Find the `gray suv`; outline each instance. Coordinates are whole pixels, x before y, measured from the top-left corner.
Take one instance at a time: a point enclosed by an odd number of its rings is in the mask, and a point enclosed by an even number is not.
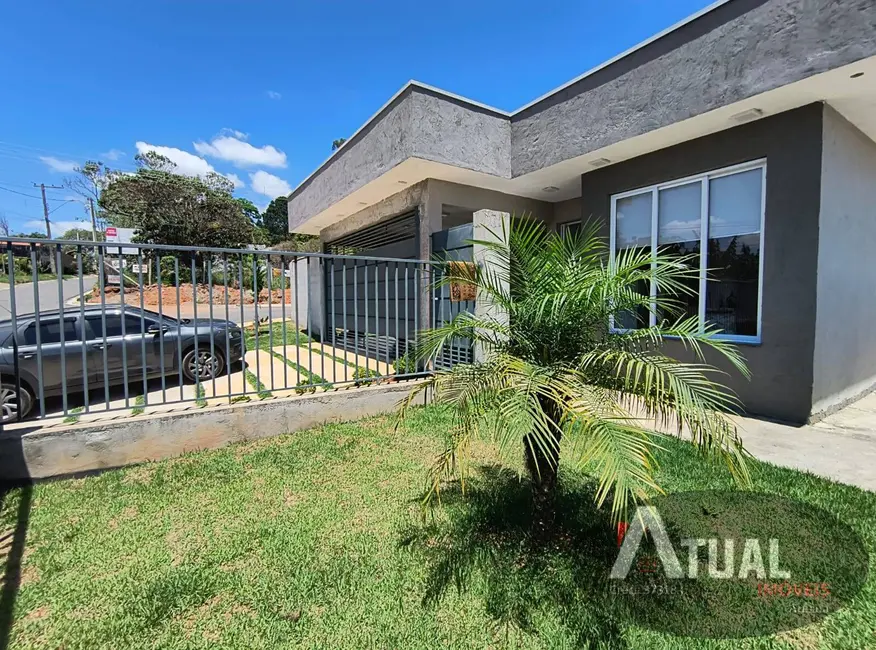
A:
[[[98,306],[61,312],[55,311],[20,316],[16,319],[15,328],[10,320],[0,321],[0,414],[3,422],[25,417],[31,410],[40,385],[40,358],[42,362],[41,381],[44,397],[60,396],[65,388],[68,394],[101,387],[141,381],[145,372],[147,379],[181,374],[189,382],[209,380],[221,374],[227,366],[241,360],[245,351],[242,330],[230,321],[210,319],[176,319],[134,307],[110,306],[102,309]]]

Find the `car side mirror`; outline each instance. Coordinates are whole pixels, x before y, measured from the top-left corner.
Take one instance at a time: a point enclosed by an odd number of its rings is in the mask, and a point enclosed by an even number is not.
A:
[[[151,324],[147,329],[147,334],[159,334],[168,331],[169,328],[165,325],[157,324]]]

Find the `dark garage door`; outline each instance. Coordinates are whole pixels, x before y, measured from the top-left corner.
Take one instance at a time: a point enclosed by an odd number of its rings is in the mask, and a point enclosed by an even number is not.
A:
[[[412,339],[419,325],[417,311],[418,297],[416,290],[420,269],[415,263],[348,260],[329,258],[325,263],[326,342],[352,350],[356,348],[369,354],[392,360],[404,353],[407,340]],[[417,260],[418,214],[413,212],[355,232],[326,244],[324,252],[336,255],[348,255]]]

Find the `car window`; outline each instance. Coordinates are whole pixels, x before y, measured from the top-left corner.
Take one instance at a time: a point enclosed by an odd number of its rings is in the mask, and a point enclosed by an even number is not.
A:
[[[59,319],[50,321],[41,321],[39,324],[39,344],[46,344],[57,343],[61,341],[61,331]],[[23,345],[37,345],[37,324],[33,321],[25,329],[23,335]],[[75,323],[75,318],[64,319],[64,337],[65,341],[78,340],[79,338],[76,332]]]
[[[140,316],[125,314],[124,321],[125,335],[142,334],[152,324],[151,320],[147,318],[143,319],[142,325]],[[107,314],[105,318],[106,328],[106,338],[122,336],[122,317],[118,314]],[[86,316],[91,329],[90,340],[97,339],[102,339],[104,336],[103,321],[101,315],[98,314]]]

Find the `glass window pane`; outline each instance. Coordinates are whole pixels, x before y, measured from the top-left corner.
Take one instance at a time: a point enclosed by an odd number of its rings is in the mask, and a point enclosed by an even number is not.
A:
[[[61,334],[60,325],[58,320],[52,321],[44,321],[40,323],[40,345],[58,343],[61,341]],[[64,324],[64,337],[65,341],[78,340],[75,328],[75,319],[65,319]],[[37,345],[36,324],[32,323],[24,330],[24,345]]]
[[[693,271],[700,268],[700,242],[702,223],[702,182],[696,182],[684,185],[660,190],[658,198],[658,246],[669,254],[679,256],[692,256],[687,262]],[[683,281],[690,291],[671,298],[678,302],[675,306],[678,312],[662,314],[662,318],[674,321],[680,317],[698,316],[699,312],[699,275]]]
[[[106,337],[121,336],[121,317],[117,314],[105,314],[106,330]],[[103,339],[103,318],[99,315],[91,315],[85,317],[90,327],[91,331],[89,340],[99,339]]]
[[[679,242],[700,241],[700,237],[702,222],[701,214],[702,210],[701,201],[702,184],[698,181],[690,184],[660,190],[658,200],[658,247]]]
[[[748,171],[717,178],[710,181],[709,196],[709,237],[718,238],[756,233],[760,232],[762,196],[762,169],[755,169]]]
[[[652,199],[652,192],[648,192],[616,200],[616,251],[632,249],[651,251]],[[649,326],[650,310],[645,306],[639,306],[633,311],[621,311],[616,314],[614,320],[615,327],[622,329],[635,329]],[[635,291],[642,296],[650,297],[650,287],[647,282],[641,281],[635,286]]]
[[[760,263],[760,231],[762,196],[762,171],[757,169],[710,180],[708,264],[710,280],[707,285],[706,320],[730,334],[757,336],[758,283]]]
[[[651,241],[651,209],[652,195],[650,191],[645,193],[620,199],[616,201],[616,246],[617,250],[633,247],[650,247]]]

